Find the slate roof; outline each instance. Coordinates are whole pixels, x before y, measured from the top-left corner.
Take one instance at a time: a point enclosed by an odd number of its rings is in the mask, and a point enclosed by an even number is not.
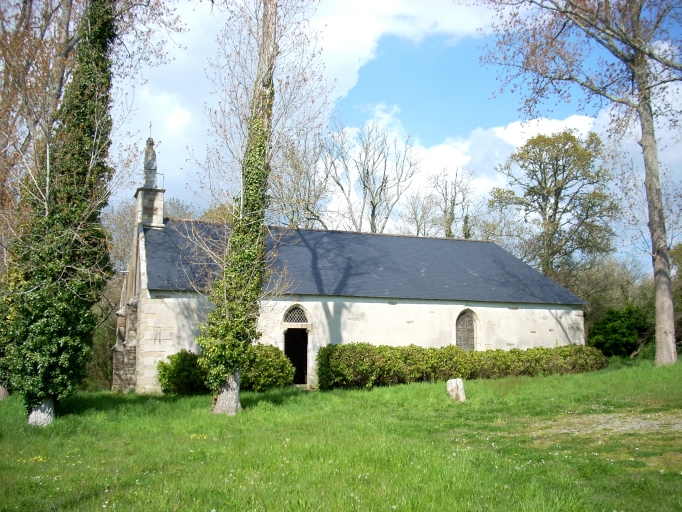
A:
[[[585,304],[578,297],[493,243],[480,241],[342,232],[338,231],[272,228],[268,246],[275,249],[274,267],[280,269],[286,264],[288,280],[291,284],[289,292],[302,295],[373,297],[389,299],[437,299],[441,300],[549,304]],[[192,290],[192,283],[204,284],[206,271],[212,269],[187,236],[190,230],[204,234],[204,240],[210,240],[215,234],[215,227],[207,223],[166,220],[164,230],[145,229],[148,281],[149,290]]]

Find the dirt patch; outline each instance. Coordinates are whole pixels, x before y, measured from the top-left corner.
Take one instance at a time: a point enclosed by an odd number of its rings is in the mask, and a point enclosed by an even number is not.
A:
[[[673,412],[640,414],[627,413],[599,414],[572,416],[546,422],[539,422],[532,425],[533,434],[590,434],[607,433],[654,432],[682,432],[682,410]]]

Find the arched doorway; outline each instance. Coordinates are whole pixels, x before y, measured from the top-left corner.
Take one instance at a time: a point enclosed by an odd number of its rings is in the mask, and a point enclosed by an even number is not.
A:
[[[301,324],[308,324],[308,319],[304,310],[298,306],[294,306],[285,313],[284,318],[284,322],[286,329],[284,335],[284,351],[285,355],[290,361],[295,369],[294,380],[294,384],[307,384],[308,354],[308,332],[307,328],[301,326]]]
[[[456,345],[466,351],[471,351],[475,350],[475,323],[472,312],[466,311],[459,316],[456,322]]]

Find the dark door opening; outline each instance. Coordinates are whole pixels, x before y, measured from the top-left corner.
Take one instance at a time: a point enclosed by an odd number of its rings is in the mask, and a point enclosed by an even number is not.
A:
[[[294,380],[294,384],[307,384],[307,359],[308,339],[307,330],[298,328],[289,328],[285,333],[284,354],[288,357],[295,369]]]

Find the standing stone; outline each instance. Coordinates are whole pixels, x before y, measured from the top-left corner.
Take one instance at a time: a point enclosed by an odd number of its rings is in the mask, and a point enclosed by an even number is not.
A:
[[[219,414],[225,414],[229,416],[235,415],[237,413],[241,410],[241,406],[239,398],[240,380],[240,370],[229,376],[227,380],[223,385],[212,407],[212,412]]]
[[[452,379],[447,381],[447,391],[449,396],[453,399],[462,402],[466,400],[463,381],[462,379]]]
[[[1,384],[0,385],[0,401],[4,400],[5,398],[9,397],[9,393],[5,387]]]
[[[43,427],[51,424],[55,415],[53,398],[47,398],[42,400],[39,405],[31,410],[28,419],[28,424]]]

